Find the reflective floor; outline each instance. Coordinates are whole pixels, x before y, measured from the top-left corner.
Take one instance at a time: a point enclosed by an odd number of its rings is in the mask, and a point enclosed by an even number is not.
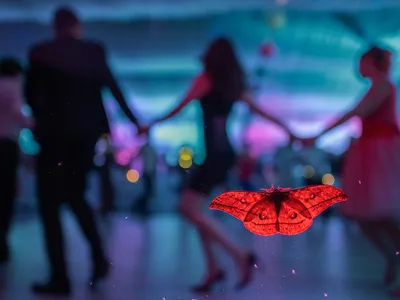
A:
[[[347,300],[362,299],[384,300],[386,293],[382,286],[383,262],[378,255],[351,224],[335,218],[327,221],[317,220],[311,230],[301,235],[293,237],[276,236],[267,238],[255,236],[247,232],[237,221],[217,212],[214,213],[225,223],[232,237],[257,253],[261,261],[254,270],[255,276],[253,283],[245,289],[239,292],[233,289],[237,278],[233,263],[224,253],[220,253],[221,266],[228,271],[229,280],[208,295],[192,295],[187,288],[200,280],[204,270],[202,256],[196,233],[175,214],[157,214],[145,221],[130,215],[116,214],[107,221],[100,221],[112,262],[112,274],[96,293],[91,293],[85,283],[89,273],[89,264],[85,242],[79,233],[72,216],[65,212],[65,221],[69,250],[70,272],[73,278],[74,288],[74,296],[67,299],[141,300],[204,299],[255,300],[259,299],[284,300],[294,300],[305,299],[309,300],[328,299]],[[2,270],[4,280],[0,294],[2,300],[57,299],[53,297],[42,298],[31,295],[28,288],[32,281],[46,276],[46,270],[39,224],[35,218],[16,221],[12,235],[13,258],[11,263]]]

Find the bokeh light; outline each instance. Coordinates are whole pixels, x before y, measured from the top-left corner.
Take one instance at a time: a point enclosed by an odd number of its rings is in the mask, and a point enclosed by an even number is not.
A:
[[[286,25],[286,16],[284,12],[275,12],[270,14],[269,14],[267,18],[267,22],[270,28],[275,29],[279,29]]]
[[[140,176],[138,171],[133,169],[132,169],[128,171],[126,175],[127,180],[132,183],[136,183],[139,179]]]
[[[261,55],[261,56],[265,57],[269,57],[273,55],[275,51],[275,48],[273,44],[271,43],[265,43],[261,45],[259,50]]]
[[[39,145],[35,140],[33,132],[29,129],[25,128],[20,131],[19,138],[19,144],[21,151],[25,154],[30,155],[34,155],[38,154],[40,150],[40,146]]]
[[[131,161],[133,157],[131,156],[133,156],[130,149],[123,149],[115,154],[115,159],[117,163],[118,164],[123,166],[127,166]]]
[[[333,185],[335,181],[335,179],[333,175],[331,174],[325,174],[322,178],[322,183],[328,185]]]
[[[287,4],[288,2],[288,0],[277,0],[275,1],[277,5],[281,5],[282,6]]]
[[[312,166],[308,165],[303,168],[303,176],[308,179],[312,178],[314,176],[315,172],[314,168]]]
[[[186,146],[182,147],[179,151],[179,155],[183,155],[186,154],[190,156],[191,157],[195,156],[194,155],[194,153],[193,149],[190,148]]]
[[[95,166],[100,167],[105,165],[106,161],[106,157],[102,154],[100,153],[96,153],[98,154],[95,154],[93,161],[95,165]]]
[[[185,146],[179,150],[179,153],[178,164],[181,168],[186,169],[190,168],[192,166],[193,162],[194,151],[190,148]]]
[[[187,153],[184,153],[180,155],[179,159],[182,160],[187,161],[192,160],[192,156],[191,155]]]
[[[193,163],[192,159],[188,160],[184,160],[180,158],[178,162],[179,166],[184,169],[187,169],[191,167]]]
[[[106,140],[102,138],[101,139],[100,138],[96,144],[95,149],[96,153],[101,154],[105,154],[107,152],[108,146],[107,140]]]

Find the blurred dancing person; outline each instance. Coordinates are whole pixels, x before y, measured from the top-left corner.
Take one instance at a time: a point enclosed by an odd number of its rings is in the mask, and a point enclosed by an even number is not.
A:
[[[183,193],[180,208],[183,215],[198,229],[206,258],[207,264],[207,272],[204,282],[198,286],[194,287],[194,291],[203,292],[207,291],[224,278],[224,273],[221,269],[212,251],[213,244],[217,243],[227,251],[237,264],[239,276],[238,288],[243,288],[249,283],[252,277],[253,265],[255,257],[241,246],[228,239],[228,234],[222,230],[213,218],[202,211],[205,195],[208,195],[213,188],[224,183],[227,172],[235,166],[235,153],[228,137],[226,128],[227,120],[234,104],[241,99],[249,104],[251,109],[267,119],[279,125],[291,136],[289,129],[282,123],[274,117],[262,111],[252,102],[251,97],[246,88],[246,78],[230,41],[224,38],[219,38],[212,43],[203,57],[204,70],[193,82],[188,92],[179,105],[167,115],[154,123],[166,120],[174,116],[195,99],[199,99],[203,111],[204,133],[207,156],[203,164],[193,172],[189,186]]]
[[[305,174],[309,176],[307,176],[305,181],[306,185],[317,185],[322,184],[322,180],[324,175],[331,172],[332,168],[329,154],[323,150],[319,148],[314,144],[309,145],[305,144],[300,152],[300,157],[303,164],[307,166],[307,168],[311,168],[310,174]],[[323,219],[328,219],[333,213],[335,208],[333,207],[329,207],[320,214]]]
[[[317,185],[322,183],[322,179],[325,174],[331,172],[330,158],[328,153],[319,148],[314,144],[307,145],[307,143],[300,152],[299,155],[301,159],[302,163],[312,168],[313,172],[312,172],[311,176],[307,176],[306,181],[306,185]]]
[[[293,170],[297,163],[299,162],[297,154],[293,148],[293,141],[289,139],[289,142],[282,146],[277,149],[274,155],[273,163],[274,175],[274,185],[282,187],[289,187],[293,188],[296,187],[294,175]]]
[[[373,47],[361,57],[359,68],[361,76],[371,79],[371,87],[363,98],[354,109],[347,113],[321,133],[317,138],[335,128],[355,116],[360,117],[362,122],[362,136],[352,144],[345,158],[343,173],[343,189],[350,199],[339,207],[344,215],[356,221],[365,235],[383,256],[386,262],[386,269],[384,281],[387,285],[395,282],[397,275],[397,266],[396,253],[400,248],[400,229],[396,219],[399,215],[400,149],[400,132],[397,125],[396,110],[397,88],[389,78],[389,74],[391,63],[391,52],[377,47]],[[392,294],[400,297],[400,288]]]
[[[107,216],[107,215],[115,210],[115,197],[114,186],[111,175],[112,171],[112,167],[114,163],[114,159],[113,148],[111,142],[111,138],[109,134],[105,134],[100,137],[99,144],[104,145],[104,149],[99,149],[104,159],[104,164],[100,165],[97,169],[100,177],[100,186],[101,202],[101,206],[100,210],[103,217]]]
[[[156,188],[155,184],[157,173],[157,162],[158,158],[157,153],[151,144],[150,140],[147,134],[147,139],[144,145],[140,149],[139,154],[142,160],[143,169],[140,178],[142,182],[143,186],[143,191],[141,196],[138,201],[136,201],[132,208],[132,211],[144,217],[149,215],[150,211],[149,212],[150,201],[154,194]]]
[[[37,186],[40,217],[43,224],[45,247],[50,265],[50,277],[48,283],[32,285],[35,293],[65,295],[70,293],[70,285],[66,265],[63,235],[60,217],[61,204],[65,201],[75,215],[83,233],[90,245],[93,266],[90,282],[94,285],[108,274],[109,266],[103,248],[92,210],[85,199],[86,177],[92,167],[95,144],[101,134],[110,132],[108,121],[102,101],[101,92],[103,87],[108,87],[124,112],[133,123],[138,122],[130,110],[107,64],[105,50],[100,44],[81,39],[82,26],[74,12],[66,8],[61,8],[55,13],[53,24],[56,38],[36,45],[30,50],[29,57],[30,67],[27,74],[26,91],[26,98],[36,120],[35,136],[41,148],[37,158]]]
[[[28,119],[22,115],[21,109],[22,107],[23,83],[23,71],[21,65],[15,60],[11,58],[7,58],[0,61],[0,188],[1,192],[0,207],[0,264],[8,261],[10,255],[9,251],[8,236],[11,223],[14,205],[17,189],[17,175],[19,160],[19,154],[18,139],[20,130],[24,127],[29,127]]]
[[[254,187],[252,183],[251,182],[252,176],[255,172],[257,167],[257,163],[256,162],[250,155],[250,146],[246,144],[242,152],[239,156],[237,160],[237,168],[239,180],[239,184],[241,189],[247,191],[253,191]]]

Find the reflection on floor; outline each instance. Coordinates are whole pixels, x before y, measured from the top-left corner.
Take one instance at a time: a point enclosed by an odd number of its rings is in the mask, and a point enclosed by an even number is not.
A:
[[[170,300],[175,299],[256,300],[260,299],[283,300],[297,300],[301,299],[314,300],[324,299],[351,300],[381,300],[386,299],[384,290],[381,284],[383,269],[382,262],[378,255],[351,225],[334,218],[325,223],[317,219],[311,230],[301,235],[293,237],[276,236],[267,238],[252,235],[242,228],[239,222],[216,212],[227,226],[232,237],[255,250],[263,263],[255,270],[255,281],[246,289],[238,292],[233,289],[236,279],[236,275],[232,261],[221,254],[221,265],[231,272],[227,283],[220,286],[216,292],[208,295],[192,295],[188,290],[188,286],[200,280],[203,273],[202,257],[196,233],[175,214],[163,214],[155,215],[145,222],[132,216],[116,215],[102,225],[104,234],[113,263],[113,273],[97,293],[90,293],[85,285],[89,267],[84,240],[77,232],[77,228],[70,215],[65,213],[66,236],[69,247],[70,270],[74,283],[74,296],[69,299],[130,300]],[[15,225],[12,237],[13,259],[9,266],[2,271],[5,278],[0,298],[4,300],[53,299],[57,298],[40,298],[31,296],[28,284],[46,274],[39,223],[34,218],[26,221],[20,221]]]

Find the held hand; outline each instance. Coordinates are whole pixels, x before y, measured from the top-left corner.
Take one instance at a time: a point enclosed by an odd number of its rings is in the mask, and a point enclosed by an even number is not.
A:
[[[139,125],[138,131],[138,135],[147,135],[149,132],[150,127],[149,126],[145,126],[141,125],[140,127]]]
[[[155,124],[159,122],[158,120],[155,120],[150,123],[151,124],[145,125],[140,125],[138,128],[138,135],[142,135],[143,134],[148,135],[149,133],[150,128],[152,128]]]
[[[311,147],[314,146],[316,141],[317,137],[312,137],[314,138],[309,138],[301,139],[301,141],[303,145],[303,146],[307,147]]]
[[[298,140],[302,140],[301,139],[292,133],[290,132],[288,132],[289,136],[289,140],[291,144],[292,143]]]

